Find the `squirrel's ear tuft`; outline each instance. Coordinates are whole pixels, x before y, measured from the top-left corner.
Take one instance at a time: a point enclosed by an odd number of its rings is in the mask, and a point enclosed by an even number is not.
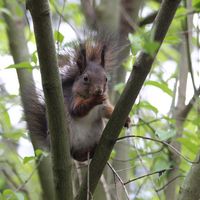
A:
[[[80,51],[77,58],[77,64],[79,68],[80,72],[80,74],[82,74],[86,67],[87,63],[86,55],[86,51],[85,46],[84,48],[81,44],[80,47]]]
[[[101,53],[101,63],[100,63],[104,69],[105,65],[105,57],[106,45],[103,45],[103,47]]]

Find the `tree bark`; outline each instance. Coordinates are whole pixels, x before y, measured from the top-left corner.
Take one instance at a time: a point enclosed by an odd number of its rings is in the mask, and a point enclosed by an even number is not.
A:
[[[174,109],[173,117],[176,121],[176,138],[181,137],[183,130],[183,126],[185,119],[180,113],[185,107],[186,89],[188,72],[187,63],[187,59],[186,51],[185,40],[183,37],[183,43],[180,47],[181,56],[181,60],[179,64],[179,80],[178,97],[176,109]],[[179,175],[179,167],[178,169],[180,162],[180,156],[175,153],[176,152],[171,151],[170,153],[169,151],[169,158],[171,163],[173,163],[174,169],[168,172],[167,177],[167,182],[169,182]],[[176,187],[179,180],[178,178],[168,185],[168,186],[165,191],[165,193],[166,199],[175,200],[177,192],[176,191]],[[170,143],[179,151],[181,151],[181,147],[180,143],[176,141],[176,139]]]
[[[192,38],[192,35],[187,32],[192,29],[187,26],[192,23],[192,18],[186,16],[183,26],[182,31],[184,32],[182,36],[182,41],[183,41],[180,47],[181,56],[179,57],[181,58],[179,66],[179,80],[178,97],[176,109],[174,110],[173,117],[176,121],[176,138],[182,137],[183,130],[183,126],[188,114],[188,113],[183,112],[186,107],[185,103],[186,95],[187,80],[189,71],[189,63],[191,58],[190,51],[190,46],[189,44]],[[174,164],[173,165],[174,169],[169,172],[167,177],[168,183],[176,177],[180,175],[179,170],[180,160],[180,156],[173,152],[170,152],[170,162]],[[175,200],[177,199],[177,186],[181,180],[177,179],[168,185],[168,186],[165,191],[166,199]],[[180,142],[177,142],[176,139],[170,143],[173,145],[180,153],[181,151],[181,146]],[[189,11],[191,8],[191,2],[187,0],[186,0],[185,1],[185,6]],[[187,5],[186,1],[190,4],[190,8],[188,7],[189,5]]]
[[[69,143],[69,133],[67,125],[67,120],[65,114],[64,102],[63,97],[62,91],[61,84],[59,77],[55,46],[53,38],[53,34],[51,22],[49,5],[48,0],[27,0],[27,7],[30,11],[33,21],[34,28],[37,47],[40,65],[42,81],[42,84],[44,92],[46,105],[47,109],[49,130],[50,130],[51,142],[51,146],[53,169],[54,180],[55,186],[55,196],[57,200],[61,200],[73,199],[72,189],[71,168],[70,148]]]
[[[10,51],[13,57],[15,64],[26,61],[29,61],[30,57],[24,33],[24,23],[22,17],[17,16],[16,12],[16,8],[21,9],[16,1],[11,2],[8,0],[4,0],[4,7],[9,10],[12,16],[4,14],[4,16],[7,26],[7,32],[9,43]],[[21,98],[28,127],[31,127],[32,121],[32,116],[28,111],[30,106],[30,102],[34,99],[34,101],[37,101],[37,97],[34,83],[33,78],[31,72],[25,69],[16,69],[19,82]],[[44,200],[53,200],[54,194],[54,189],[52,177],[51,161],[50,157],[45,157],[40,163],[38,167],[39,178],[42,188],[42,195]],[[41,137],[44,134],[39,135],[33,132],[29,132],[29,134],[34,150],[39,149],[43,149],[46,138]]]
[[[91,162],[90,166],[89,181],[90,179],[89,187],[92,195],[94,191],[102,173],[108,159],[118,136],[132,107],[143,84],[150,70],[155,57],[159,48],[158,48],[153,57],[143,52],[141,52],[135,63],[129,79],[125,88],[115,108],[112,116],[103,132],[99,145],[98,145],[93,158]],[[173,18],[177,8],[181,0],[164,0],[161,5],[160,10],[156,18],[151,32],[152,34],[152,40],[159,42],[160,46],[165,36]],[[78,200],[82,200],[86,199],[87,193],[87,176],[86,176],[80,189],[80,191],[76,199]]]
[[[191,168],[184,181],[183,185],[181,186],[178,198],[178,200],[186,200],[191,199],[195,200],[200,199],[200,193],[199,189],[200,181],[200,164],[198,163],[199,164],[194,164]],[[199,160],[200,154],[198,154],[197,159],[198,160]]]

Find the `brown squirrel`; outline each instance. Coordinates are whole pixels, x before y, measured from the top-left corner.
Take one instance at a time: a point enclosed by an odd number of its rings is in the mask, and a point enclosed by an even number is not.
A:
[[[107,82],[107,70],[111,68],[115,65],[119,65],[118,55],[119,49],[109,38],[101,37],[99,35],[85,40],[76,44],[62,56],[59,56],[59,67],[62,83],[65,106],[68,112],[68,118],[70,137],[70,150],[73,158],[79,161],[83,161],[87,160],[88,156],[91,158],[98,143],[105,125],[104,122],[104,118],[110,119],[113,111],[113,107],[109,101],[107,90],[108,83]],[[48,132],[47,124],[45,116],[45,110],[43,105],[40,105],[40,113],[38,112],[39,108],[33,111],[36,120],[34,129],[40,128],[42,132]],[[130,119],[128,118],[124,126],[128,128]]]

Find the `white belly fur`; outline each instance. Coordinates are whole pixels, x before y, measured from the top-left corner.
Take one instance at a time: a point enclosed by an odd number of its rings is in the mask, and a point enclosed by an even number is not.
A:
[[[71,143],[70,141],[71,146],[74,150],[78,150],[87,149],[97,144],[101,136],[104,125],[103,120],[101,117],[100,110],[102,109],[102,105],[98,105],[100,106],[95,106],[85,117],[79,118],[71,118],[70,123],[70,137]]]

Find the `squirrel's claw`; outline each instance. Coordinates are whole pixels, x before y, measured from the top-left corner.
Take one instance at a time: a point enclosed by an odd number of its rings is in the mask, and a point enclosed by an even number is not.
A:
[[[131,120],[129,116],[128,116],[124,125],[125,128],[126,126],[127,130],[130,126]]]

